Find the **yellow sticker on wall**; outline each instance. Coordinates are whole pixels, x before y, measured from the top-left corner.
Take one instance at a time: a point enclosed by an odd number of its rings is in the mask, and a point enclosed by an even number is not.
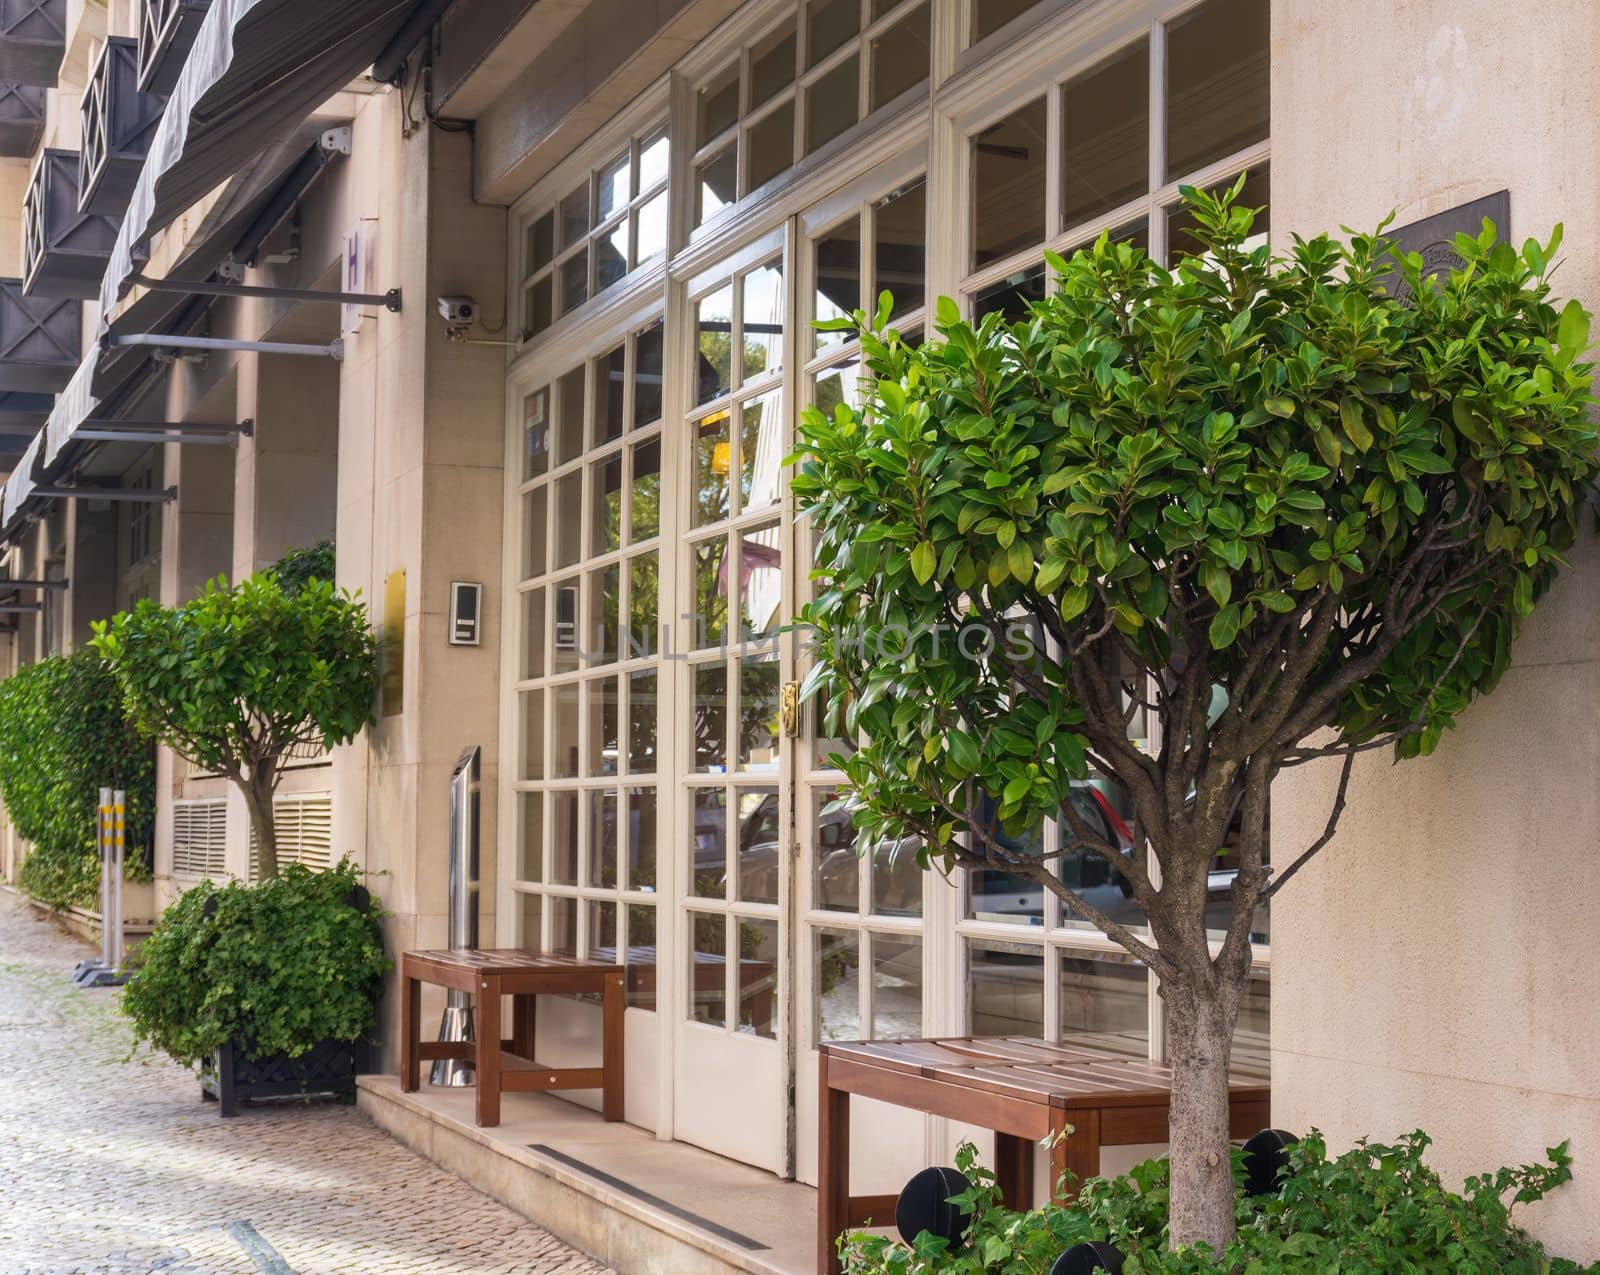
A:
[[[382,633],[380,652],[380,691],[381,715],[387,717],[399,715],[403,710],[404,643],[405,625],[405,570],[397,570],[389,574],[385,579]]]

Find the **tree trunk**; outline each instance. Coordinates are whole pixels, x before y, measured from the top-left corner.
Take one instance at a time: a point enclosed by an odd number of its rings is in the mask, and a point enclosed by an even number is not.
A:
[[[1162,989],[1167,1011],[1167,1052],[1173,1071],[1169,1129],[1171,1178],[1170,1241],[1172,1248],[1204,1242],[1219,1253],[1235,1236],[1234,1210],[1235,1190],[1231,1166],[1228,1073],[1237,996],[1219,985],[1210,991],[1185,979],[1163,981]]]
[[[276,775],[272,766],[264,764],[255,767],[248,778],[239,780],[244,795],[257,852],[258,879],[262,881],[272,880],[278,876],[278,859],[276,843],[273,798],[276,785]]]

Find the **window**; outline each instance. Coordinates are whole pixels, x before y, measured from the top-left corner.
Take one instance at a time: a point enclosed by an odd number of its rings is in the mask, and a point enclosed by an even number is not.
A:
[[[695,96],[694,119],[695,168],[694,224],[700,224],[834,140],[867,116],[927,81],[930,55],[930,0],[797,0],[796,10],[700,86]]]
[[[552,206],[544,208],[526,222],[522,234],[522,339],[535,336],[666,249],[668,234],[668,136],[664,123],[630,139],[614,155],[590,170]]]
[[[517,772],[515,888],[521,892],[522,942],[527,949],[613,959],[624,952],[629,1005],[654,1008],[657,874],[658,705],[661,663],[660,568],[663,324],[656,319],[523,395],[520,509],[517,686],[521,751]]]
[[[1037,5],[1040,0],[970,0],[971,12],[969,43],[976,44]]]

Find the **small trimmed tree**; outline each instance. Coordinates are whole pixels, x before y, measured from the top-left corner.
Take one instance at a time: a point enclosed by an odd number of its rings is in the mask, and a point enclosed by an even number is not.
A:
[[[993,314],[971,327],[947,299],[937,305],[939,339],[914,348],[862,314],[853,320],[877,384],[864,408],[804,413],[794,490],[816,526],[818,597],[804,612],[818,659],[806,689],[829,705],[829,733],[864,741],[844,758],[866,844],[921,838],[923,864],[998,870],[1032,880],[1159,974],[1172,1068],[1170,1242],[1224,1247],[1234,1233],[1227,1085],[1231,1040],[1250,969],[1252,916],[1333,836],[1356,755],[1379,748],[1405,759],[1430,752],[1475,695],[1491,690],[1508,665],[1513,636],[1562,566],[1596,469],[1586,311],[1550,304],[1548,278],[1560,236],[1516,250],[1485,229],[1456,239],[1463,266],[1440,279],[1377,233],[1295,240],[1287,260],[1247,244],[1255,213],[1223,194],[1185,192],[1204,251],[1168,270],[1107,237],[1069,261],[1050,256],[1060,287],[1011,327]],[[1327,757],[1342,769],[1327,826],[1310,845],[1268,848],[1268,794],[1277,773]],[[1055,864],[1014,835],[1046,818],[1061,821],[1060,852],[1101,858],[1148,919],[1148,930],[1122,925],[1064,882]],[[1121,785],[1137,815],[1132,853],[1097,836],[1067,798],[1091,769]],[[1226,837],[1237,860],[1221,942],[1207,937],[1208,877]],[[1129,719],[1142,707],[1157,725],[1153,752],[1129,741]]]
[[[195,764],[223,774],[242,790],[256,841],[261,879],[274,879],[278,869],[273,800],[285,756],[301,745],[328,748],[348,742],[370,721],[377,684],[376,641],[360,598],[311,578],[289,593],[269,570],[230,588],[219,578],[187,605],[167,609],[148,599],[95,628],[94,646],[116,674],[130,715],[152,735]]]

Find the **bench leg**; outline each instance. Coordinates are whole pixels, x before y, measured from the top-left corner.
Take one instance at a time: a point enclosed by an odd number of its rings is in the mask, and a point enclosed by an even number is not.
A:
[[[530,1062],[535,1059],[536,1019],[536,996],[531,994],[520,994],[512,997],[512,1020],[511,1053]]]
[[[406,1092],[416,1092],[420,1085],[420,1017],[421,985],[420,980],[402,974],[401,1017],[400,1031],[401,1039],[401,1089]]]
[[[604,1120],[614,1122],[623,1120],[625,1102],[624,1079],[625,1060],[624,1045],[624,978],[621,974],[606,977],[603,998],[602,1063],[603,1075],[602,1103]]]
[[[1008,1208],[1019,1211],[1032,1210],[1034,1189],[1034,1141],[998,1131],[995,1135],[995,1175],[1002,1199]]]
[[[500,1123],[501,1017],[501,1000],[500,979],[492,975],[481,979],[477,997],[476,1117],[476,1123],[481,1127],[494,1127]]]
[[[1052,1193],[1067,1201],[1075,1198],[1078,1190],[1086,1179],[1098,1176],[1100,1172],[1101,1124],[1099,1109],[1072,1112],[1070,1135],[1053,1141],[1051,1153]],[[1071,1173],[1073,1182],[1063,1191],[1061,1181],[1063,1173]]]
[[[850,1203],[849,1180],[850,1096],[847,1091],[832,1089],[829,1084],[828,1055],[823,1051],[819,1060],[818,1229],[817,1271],[822,1275],[839,1275],[841,1268],[836,1251],[836,1240],[849,1226]]]

